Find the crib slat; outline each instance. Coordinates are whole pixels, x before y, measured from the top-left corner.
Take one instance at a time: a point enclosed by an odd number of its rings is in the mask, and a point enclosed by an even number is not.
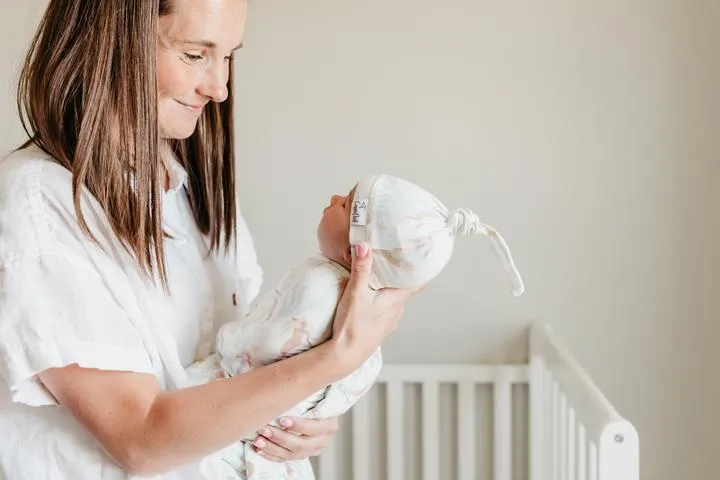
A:
[[[459,480],[475,480],[475,459],[476,455],[475,446],[475,384],[471,382],[461,382],[458,386],[458,474]],[[388,477],[391,478],[403,478],[401,477]]]
[[[544,395],[545,402],[544,429],[545,436],[544,441],[545,448],[543,456],[543,475],[542,479],[554,479],[554,455],[555,453],[553,439],[554,413],[554,380],[550,369],[546,367],[544,375],[545,380],[544,383],[545,386]]]
[[[426,480],[436,480],[441,478],[439,467],[439,446],[438,442],[439,434],[439,392],[438,383],[434,381],[427,381],[422,383],[422,400],[423,424],[422,428],[423,454],[423,478]]]
[[[370,434],[369,430],[370,416],[368,401],[367,397],[363,397],[354,405],[352,413],[352,428],[353,450],[353,464],[354,480],[371,480],[369,469],[371,459],[369,447],[370,447]]]
[[[320,457],[318,457],[318,474],[320,480],[329,480],[339,478],[337,467],[337,457],[338,453],[337,442],[337,436],[330,441],[330,442]]]
[[[511,423],[512,407],[511,388],[511,384],[509,380],[506,376],[501,375],[496,381],[494,387],[494,480],[511,480],[512,468],[512,446]]]
[[[563,392],[560,397],[560,463],[561,471],[560,480],[568,480],[567,460],[568,448],[567,436],[568,430],[568,423],[567,400],[566,396]]]
[[[592,442],[589,446],[589,480],[598,480],[599,473],[598,466],[598,451],[597,446]]]
[[[531,356],[530,364],[529,387],[530,402],[529,421],[529,466],[528,470],[529,476],[528,480],[542,480],[543,476],[543,460],[549,452],[542,436],[544,401],[547,395],[544,374],[544,364],[540,356]]]
[[[552,479],[556,480],[560,480],[560,440],[559,436],[560,428],[560,396],[558,382],[554,382],[553,387],[553,391],[552,402],[553,406],[552,415],[552,423],[553,465]]]
[[[587,468],[586,459],[587,452],[586,431],[584,425],[578,423],[578,439],[577,450],[578,454],[577,473],[577,480],[588,480]]]
[[[575,468],[576,462],[576,416],[573,408],[569,406],[568,417],[568,431],[567,454],[567,476],[568,480],[576,480],[576,472]]]
[[[404,434],[403,383],[396,381],[392,381],[387,383],[387,396],[386,400],[387,408],[387,470],[388,479],[403,479],[404,475],[403,471],[405,454],[404,453]]]

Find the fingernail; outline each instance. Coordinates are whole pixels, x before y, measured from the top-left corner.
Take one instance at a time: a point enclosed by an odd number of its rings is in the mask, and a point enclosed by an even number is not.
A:
[[[281,425],[286,428],[291,427],[293,424],[292,420],[291,420],[287,418],[281,418],[279,421],[280,425]]]
[[[261,438],[257,438],[253,444],[253,445],[259,448],[263,448],[267,446],[267,443]]]
[[[272,433],[270,429],[266,428],[262,428],[259,433],[265,437],[271,437],[272,435]]]
[[[355,245],[355,253],[356,257],[360,258],[364,258],[367,254],[368,249],[367,245],[363,243],[360,243]]]

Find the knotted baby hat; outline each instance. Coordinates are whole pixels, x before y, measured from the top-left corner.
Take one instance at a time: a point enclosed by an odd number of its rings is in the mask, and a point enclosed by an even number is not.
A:
[[[509,249],[503,238],[494,228],[481,222],[475,213],[467,209],[449,210],[433,195],[409,181],[384,174],[369,177],[360,182],[356,187],[353,199],[350,222],[350,245],[366,242],[374,252],[373,269],[370,285],[373,289],[388,287],[411,288],[426,284],[440,273],[450,260],[457,236],[480,233],[488,236],[495,251],[500,257],[510,277],[513,295],[518,296],[524,292],[523,281],[514,263]]]

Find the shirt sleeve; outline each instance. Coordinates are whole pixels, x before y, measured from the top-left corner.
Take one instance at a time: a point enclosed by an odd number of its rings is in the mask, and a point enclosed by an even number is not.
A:
[[[21,175],[5,175],[0,185],[8,194],[0,196],[0,374],[14,401],[34,405],[51,405],[57,403],[36,378],[37,374],[49,368],[77,364],[85,368],[153,373],[152,365],[141,335],[108,285],[108,275],[122,275],[120,268],[98,247],[84,237],[75,220],[68,174],[67,188],[57,192],[45,180],[40,168],[32,165]]]

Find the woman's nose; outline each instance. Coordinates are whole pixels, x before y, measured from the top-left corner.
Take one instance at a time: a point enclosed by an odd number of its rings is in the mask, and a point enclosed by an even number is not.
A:
[[[228,77],[225,71],[227,67],[221,66],[219,67],[210,69],[207,73],[202,83],[199,88],[199,93],[204,96],[209,98],[213,101],[219,103],[224,102],[228,96]]]

